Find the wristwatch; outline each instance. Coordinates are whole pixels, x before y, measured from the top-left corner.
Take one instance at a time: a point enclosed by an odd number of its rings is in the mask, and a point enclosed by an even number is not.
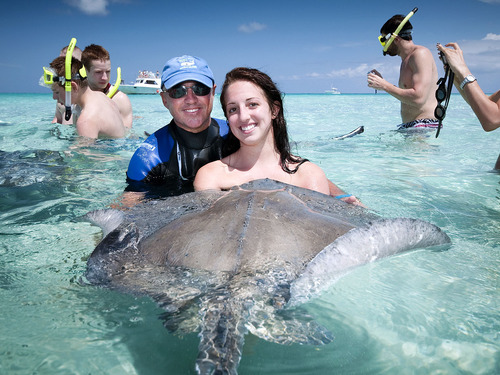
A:
[[[476,81],[476,78],[472,75],[470,74],[466,76],[460,85],[460,89],[463,90],[466,84]]]

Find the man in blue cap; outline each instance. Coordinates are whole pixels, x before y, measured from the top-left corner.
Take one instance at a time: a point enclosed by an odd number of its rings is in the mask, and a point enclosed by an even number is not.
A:
[[[135,152],[131,160],[127,171],[128,191],[148,192],[153,195],[176,195],[193,191],[192,183],[198,169],[207,163],[222,158],[222,148],[224,140],[229,132],[229,128],[225,120],[211,119],[211,114],[216,87],[213,74],[206,61],[200,58],[186,55],[170,59],[165,65],[161,77],[162,90],[161,95],[164,106],[168,109],[173,118],[171,122],[148,137],[142,145]],[[154,186],[161,187],[155,190]]]

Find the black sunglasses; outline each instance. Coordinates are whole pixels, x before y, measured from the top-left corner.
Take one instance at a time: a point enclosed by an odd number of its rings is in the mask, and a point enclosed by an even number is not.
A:
[[[171,98],[176,99],[184,97],[188,93],[188,89],[191,89],[196,96],[206,96],[211,92],[211,88],[203,84],[199,83],[196,83],[189,87],[181,84],[180,84],[173,87],[167,90],[166,90]]]
[[[440,132],[442,125],[442,121],[446,115],[446,111],[448,106],[451,93],[453,87],[454,77],[454,72],[450,68],[446,61],[445,56],[440,53],[440,57],[443,62],[445,70],[445,76],[437,81],[438,87],[436,91],[435,96],[438,102],[434,112],[434,115],[439,122],[438,128],[436,134],[436,139]]]

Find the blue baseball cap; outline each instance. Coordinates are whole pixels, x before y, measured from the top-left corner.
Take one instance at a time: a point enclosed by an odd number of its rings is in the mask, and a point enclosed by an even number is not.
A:
[[[211,70],[205,60],[200,58],[187,55],[173,58],[167,61],[162,71],[161,82],[165,89],[169,89],[178,84],[190,80],[199,82],[209,87],[213,87],[215,81]]]

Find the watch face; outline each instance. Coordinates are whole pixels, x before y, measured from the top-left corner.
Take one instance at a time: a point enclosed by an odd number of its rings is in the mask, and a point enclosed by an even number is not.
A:
[[[472,75],[471,74],[466,76],[460,86],[460,87],[462,90],[465,86],[467,84],[475,81],[477,79]]]

